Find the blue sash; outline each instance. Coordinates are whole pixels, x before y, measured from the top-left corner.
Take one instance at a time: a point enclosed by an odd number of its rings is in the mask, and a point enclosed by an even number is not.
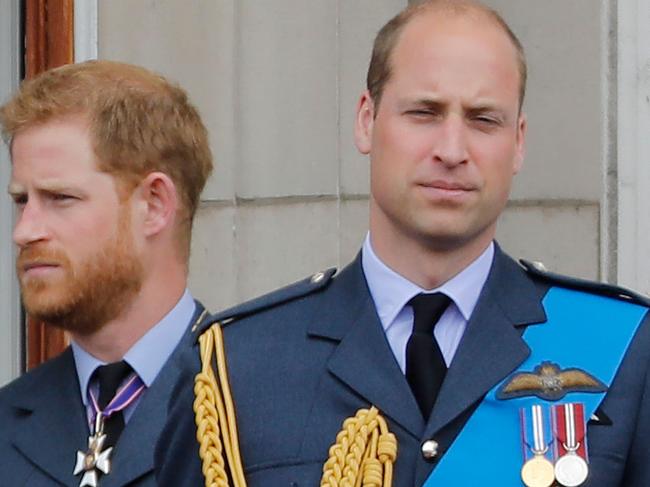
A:
[[[545,324],[528,327],[522,337],[531,349],[531,354],[519,367],[519,372],[530,372],[543,361],[550,361],[559,365],[561,369],[578,368],[588,372],[609,387],[648,308],[616,300],[562,288],[551,288],[542,302],[549,320]],[[584,405],[585,419],[589,419],[603,399],[605,393],[570,392],[560,401],[553,403],[534,397],[524,397],[506,400],[496,399],[495,395],[502,382],[488,393],[425,483],[424,487],[496,485],[503,487],[523,487],[520,474],[523,461],[519,417],[520,408],[540,404],[556,404],[581,401]],[[503,453],[499,455],[490,454],[496,449]]]

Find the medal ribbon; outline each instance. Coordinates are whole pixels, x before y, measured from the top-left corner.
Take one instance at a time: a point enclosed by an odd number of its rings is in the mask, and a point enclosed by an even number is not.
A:
[[[521,431],[523,435],[524,453],[524,460],[530,459],[531,455],[541,455],[552,461],[552,456],[549,455],[550,451],[549,447],[553,441],[551,426],[547,413],[543,407],[539,405],[534,405],[529,408],[523,408],[520,410],[522,425]]]
[[[556,458],[562,456],[570,452],[574,452],[585,460],[587,460],[587,447],[585,439],[585,431],[584,408],[582,404],[578,403],[569,403],[553,406],[553,418],[556,440]]]
[[[637,330],[647,311],[644,306],[565,288],[552,287],[542,301],[547,317],[546,323],[527,327],[522,337],[532,351],[515,372],[529,372],[543,361],[551,361],[563,368],[577,368],[587,371],[609,387]],[[452,445],[424,483],[423,487],[452,486],[497,485],[504,487],[522,487],[521,472],[521,428],[518,410],[538,404],[550,406],[557,404],[530,396],[506,400],[496,399],[497,390],[511,377],[507,377],[488,392]],[[585,404],[581,428],[576,426],[576,437],[584,436],[585,418],[591,417],[603,399],[606,393],[568,392],[563,401]],[[499,445],[500,455],[490,456],[484,454],[495,449],[495,444]],[[474,462],[473,468],[467,469],[468,457]]]
[[[88,393],[90,402],[92,409],[92,416],[90,422],[91,428],[96,422],[97,416],[100,415],[105,419],[109,417],[116,412],[121,411],[126,408],[136,400],[142,393],[146,387],[141,378],[136,373],[132,373],[125,384],[117,391],[115,396],[103,410],[99,410],[98,399],[89,387]]]

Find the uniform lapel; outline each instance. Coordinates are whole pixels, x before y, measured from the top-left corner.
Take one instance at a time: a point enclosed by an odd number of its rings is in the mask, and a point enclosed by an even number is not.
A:
[[[126,485],[152,471],[154,467],[154,450],[158,439],[167,419],[168,405],[171,392],[182,369],[181,359],[183,355],[183,350],[190,347],[192,340],[191,325],[203,311],[204,307],[197,302],[197,309],[181,341],[156,378],[150,388],[146,390],[123,432],[115,449],[111,474],[102,481],[102,486],[109,487]]]
[[[159,435],[166,421],[169,393],[172,389],[179,367],[174,366],[164,368],[160,375],[146,392],[135,410],[120,439],[116,446],[111,473],[104,481],[107,487],[126,485],[151,471],[153,467],[153,451]]]
[[[87,447],[88,429],[80,396],[73,356],[71,350],[67,349],[61,356],[32,373],[30,380],[24,382],[22,389],[13,394],[12,398],[15,411],[15,419],[12,429],[12,443],[28,460],[57,481],[65,485],[78,484],[79,480],[73,476],[77,450],[82,450]]]
[[[547,290],[535,285],[520,266],[504,254],[497,246],[494,261],[487,280],[441,389],[437,402],[434,407],[423,438],[430,438],[443,441],[443,452],[453,445],[453,440],[470,417],[474,407],[478,404],[485,394],[519,366],[530,355],[530,350],[521,337],[526,325],[536,325],[546,322],[546,316],[540,301]],[[420,461],[416,467],[416,483],[421,486],[435,465]]]
[[[338,341],[338,345],[331,356],[327,365],[330,372],[371,404],[377,407],[383,414],[402,426],[414,436],[419,436],[424,427],[423,420],[407,383],[394,357],[386,338],[364,278],[359,257],[336,277],[315,320],[310,326],[309,333],[314,336]]]
[[[546,318],[541,302],[543,290],[537,288],[518,265],[497,248],[491,271],[446,377],[426,430],[426,435],[431,437],[483,397],[485,393],[497,384],[517,367],[531,353],[521,336],[525,325],[545,322]]]

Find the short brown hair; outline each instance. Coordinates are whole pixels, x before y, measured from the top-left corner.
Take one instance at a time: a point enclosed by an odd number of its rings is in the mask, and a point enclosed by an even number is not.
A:
[[[391,63],[391,57],[401,33],[410,20],[427,12],[437,10],[447,13],[458,14],[476,13],[482,14],[492,21],[506,33],[516,50],[520,78],[519,103],[520,110],[523,103],[525,94],[527,77],[527,68],[524,50],[520,41],[502,17],[498,12],[474,0],[427,0],[420,3],[408,6],[383,26],[375,38],[371,60],[367,75],[367,88],[374,103],[378,107],[385,85],[391,77],[392,70]]]
[[[128,193],[149,173],[159,171],[168,175],[176,186],[181,201],[179,235],[184,256],[188,258],[192,223],[204,185],[212,170],[212,158],[206,129],[184,90],[161,76],[138,66],[110,61],[87,61],[50,70],[22,84],[19,91],[0,109],[0,123],[5,140],[10,144],[16,134],[25,128],[68,116],[82,116],[88,122],[99,169],[115,176]]]

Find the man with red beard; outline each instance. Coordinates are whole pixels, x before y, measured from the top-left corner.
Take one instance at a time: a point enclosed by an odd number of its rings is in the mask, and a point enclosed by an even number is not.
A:
[[[176,357],[189,339],[188,329],[205,315],[202,305],[194,301],[186,287],[192,222],[202,190],[213,166],[207,133],[197,111],[181,88],[142,68],[121,63],[95,61],[53,69],[28,82],[0,110],[0,122],[11,152],[12,175],[8,190],[15,203],[17,214],[13,238],[18,249],[17,270],[24,305],[30,316],[67,331],[71,346],[60,356],[0,389],[0,485],[82,485],[154,485],[152,447],[166,418],[169,395],[177,376]]]

